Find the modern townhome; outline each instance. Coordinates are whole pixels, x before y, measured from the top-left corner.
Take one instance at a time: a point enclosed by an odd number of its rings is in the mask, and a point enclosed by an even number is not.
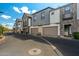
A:
[[[15,33],[21,33],[23,31],[22,28],[22,20],[20,19],[16,19],[13,29]]]
[[[48,7],[44,9],[33,14],[32,15],[32,26],[30,28],[30,33],[34,35],[35,34],[36,35],[37,34],[41,34],[43,36],[56,36],[60,35],[60,30],[59,32],[60,28],[60,23],[59,25],[60,21],[60,9],[56,9],[56,10],[52,8]]]
[[[79,32],[79,4],[77,3],[72,3],[67,5],[66,5],[60,8],[61,9],[60,14],[61,12],[61,16],[59,17],[61,17],[60,26],[60,33],[63,37],[64,35],[67,36],[71,36],[73,32]]]
[[[60,36],[72,36],[72,33],[75,32],[79,32],[79,10],[78,12],[79,8],[79,4],[77,3],[72,3],[65,5],[61,7],[55,9],[53,8],[48,7],[37,12],[32,14],[33,15],[31,15],[24,13],[23,17],[22,17],[23,31],[25,34],[28,33],[34,35],[38,35],[39,34],[43,36],[51,36],[51,37],[55,36],[53,37],[57,36],[55,37]],[[16,22],[17,24],[17,19]]]
[[[31,15],[26,13],[24,13],[22,18],[23,28],[23,34],[25,34],[29,33],[29,28],[31,25],[30,21],[31,23]]]
[[[79,8],[79,4],[75,3],[71,3],[69,4],[68,4],[64,6],[54,9],[53,9],[49,7],[37,12],[33,14],[32,15],[32,26],[30,28],[30,33],[33,34],[40,34],[44,36],[71,36],[73,32],[79,32],[79,11],[78,13]]]
[[[49,21],[50,17],[49,14],[50,16],[50,12],[49,11],[53,9],[49,7],[46,8],[37,12],[33,14],[32,13],[32,18],[31,22],[32,24],[30,28],[30,34],[37,35],[35,34],[39,34],[43,35],[42,28],[43,25],[49,25],[50,23],[50,19]]]

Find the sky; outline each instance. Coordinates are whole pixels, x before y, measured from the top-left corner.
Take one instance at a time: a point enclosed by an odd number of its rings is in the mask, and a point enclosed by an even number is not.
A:
[[[21,19],[23,15],[23,13],[27,13],[32,14],[38,11],[48,7],[57,8],[61,6],[68,4],[66,3],[0,3],[0,12],[4,12],[2,13],[0,13],[0,24],[4,25],[2,26],[8,26],[11,30],[13,26],[15,22],[15,21],[17,18]]]

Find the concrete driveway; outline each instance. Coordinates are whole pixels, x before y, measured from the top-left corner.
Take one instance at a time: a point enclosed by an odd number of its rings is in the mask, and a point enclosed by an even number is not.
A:
[[[21,35],[17,34],[8,34],[4,35],[6,36],[6,43],[1,45],[0,46],[0,56],[53,56],[51,55],[56,56],[57,55],[53,50],[49,44],[42,40],[38,38],[39,39],[29,36],[29,38],[28,39]],[[26,40],[25,41],[25,39],[26,39]]]

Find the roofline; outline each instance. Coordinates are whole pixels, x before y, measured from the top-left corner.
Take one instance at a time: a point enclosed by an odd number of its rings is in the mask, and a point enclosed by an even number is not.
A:
[[[31,14],[25,13],[23,13],[22,20],[24,16],[27,16],[31,18]]]
[[[49,8],[52,9],[53,9],[55,8],[47,7],[34,13],[32,15],[36,14],[40,12]]]
[[[59,9],[67,6],[70,5],[75,4],[73,3],[69,3],[67,4],[62,6],[55,9]]]
[[[50,10],[50,12],[54,10],[60,9],[69,5],[73,4],[75,3],[69,3],[67,4],[62,6],[54,9],[52,10]]]

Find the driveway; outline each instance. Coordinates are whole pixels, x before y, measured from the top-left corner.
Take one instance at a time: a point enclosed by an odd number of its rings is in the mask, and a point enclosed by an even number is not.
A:
[[[1,45],[0,46],[0,56],[53,56],[51,55],[56,56],[57,55],[53,50],[50,45],[43,40],[39,38],[34,38],[36,37],[29,36],[27,40],[27,38],[25,38],[25,36],[19,34],[15,34],[10,33],[6,34],[5,35],[6,39],[6,43]]]

